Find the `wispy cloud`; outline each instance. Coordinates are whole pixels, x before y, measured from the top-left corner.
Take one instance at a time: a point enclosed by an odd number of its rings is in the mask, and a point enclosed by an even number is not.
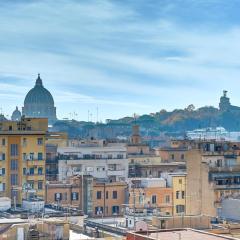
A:
[[[240,50],[239,46],[240,28],[240,18],[237,10],[240,6],[239,1],[235,0],[230,1],[212,0],[195,1],[189,0],[179,1],[163,0],[159,1],[155,0],[147,1],[141,0],[105,1],[95,0],[87,1],[62,0],[57,1],[6,1],[0,3],[0,99],[2,107],[22,104],[27,90],[33,86],[37,73],[41,71],[44,84],[52,93],[55,99],[59,116],[64,117],[66,111],[77,111],[82,118],[86,120],[88,110],[97,106],[102,105],[102,118],[115,118],[136,112],[141,113],[158,111],[162,108],[179,108],[192,103],[198,106],[216,104],[218,97],[223,87],[232,91],[234,101],[240,101],[238,93],[240,69]],[[4,110],[10,114],[11,108]]]

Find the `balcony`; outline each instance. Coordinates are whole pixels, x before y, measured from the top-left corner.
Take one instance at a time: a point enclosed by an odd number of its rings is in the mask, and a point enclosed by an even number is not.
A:
[[[224,166],[214,167],[210,166],[209,169],[210,172],[240,172],[240,166],[239,164],[237,165],[228,166]]]
[[[125,169],[120,169],[122,170],[108,170],[107,173],[108,176],[122,176],[126,174],[126,173]]]
[[[27,178],[27,180],[37,180],[35,179],[40,180],[45,180],[45,176],[43,173],[42,175],[36,174],[29,174],[25,175]]]
[[[45,160],[42,160],[35,159],[31,160],[27,160],[26,162],[28,166],[44,166],[45,164]]]
[[[214,183],[214,189],[217,190],[229,190],[233,189],[231,190],[238,189],[240,190],[240,183],[236,184],[232,183],[233,184],[223,184],[221,185]]]

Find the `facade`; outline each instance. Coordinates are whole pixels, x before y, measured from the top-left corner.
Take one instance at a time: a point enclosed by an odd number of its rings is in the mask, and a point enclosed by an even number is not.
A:
[[[172,180],[173,201],[173,215],[182,215],[186,213],[186,174],[182,173],[178,173],[176,174],[171,174]]]
[[[84,208],[84,197],[83,199],[84,191],[84,182],[82,182],[82,178],[77,176],[72,178],[71,179],[70,177],[68,181],[61,182],[57,181],[53,181],[47,182],[46,187],[46,203],[49,204],[57,204],[60,206],[69,206],[77,208],[81,210],[85,209]],[[86,181],[87,176],[86,178],[84,175],[83,181]],[[87,201],[91,201],[91,199],[87,199]]]
[[[42,79],[40,78],[40,74],[38,74],[34,88],[31,89],[27,94],[24,101],[24,106],[22,109],[22,113],[25,117],[40,118],[48,118],[49,123],[52,124],[57,121],[56,112],[56,108],[54,105],[54,100],[50,92],[43,86]]]
[[[67,133],[59,132],[48,132],[46,142],[46,180],[51,181],[56,181],[58,178],[58,156],[57,151],[58,147],[66,147],[68,144],[68,137]]]
[[[90,175],[98,179],[108,179],[111,181],[125,181],[128,176],[128,161],[126,155],[126,149],[125,145],[120,143],[112,144],[105,143],[104,145],[87,146],[73,147],[59,147],[57,151],[58,151],[58,165],[59,181],[65,180],[70,176],[86,174]]]
[[[0,123],[0,196],[11,198],[13,204],[22,204],[22,199],[30,199],[31,197],[44,199],[45,195],[44,187],[45,185],[45,165],[46,153],[45,140],[48,127],[48,123],[47,119],[40,119],[22,118],[21,121],[6,121]]]
[[[167,216],[172,215],[173,205],[172,193],[172,189],[167,187],[165,179],[157,178],[132,178],[129,187],[129,208],[134,210],[138,212],[143,212],[145,211],[155,213],[157,212],[163,216]]]
[[[93,216],[104,217],[111,216],[120,215],[124,214],[122,210],[124,205],[127,201],[127,184],[124,182],[95,182],[93,188]]]
[[[186,190],[186,215],[197,215],[202,214],[215,217],[217,216],[223,200],[228,197],[239,196],[240,192],[240,181],[239,174],[240,176],[239,157],[239,149],[235,144],[224,141],[219,142],[215,141],[196,141],[191,143],[192,147],[187,154],[187,167]]]
[[[187,148],[185,147],[165,147],[157,149],[156,148],[155,152],[157,156],[161,157],[163,163],[164,162],[185,162],[185,153],[187,152]]]
[[[148,230],[150,231],[142,231],[128,232],[126,238],[126,240],[162,240],[189,239],[199,240],[203,239],[210,240],[235,240],[237,239],[233,237],[216,234],[209,233],[209,232],[192,229],[188,228],[184,229],[177,228],[179,229],[156,230],[158,231]]]
[[[83,183],[82,181],[82,177],[78,176],[72,177],[67,181],[59,182],[51,182],[47,183],[46,188],[46,204],[56,204],[62,207],[68,206],[78,209],[83,210],[85,214],[95,217],[107,217],[122,214],[122,206],[127,202],[126,198],[127,184],[124,182],[100,182],[90,176],[83,176]]]

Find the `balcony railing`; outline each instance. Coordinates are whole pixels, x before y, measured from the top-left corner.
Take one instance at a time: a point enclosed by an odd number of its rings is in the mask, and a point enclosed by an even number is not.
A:
[[[120,176],[125,174],[125,170],[123,169],[121,170],[109,170],[107,171],[108,175],[119,175]]]
[[[220,167],[214,166],[215,167],[210,166],[209,168],[210,172],[240,172],[240,165],[234,165],[230,166],[218,166]]]

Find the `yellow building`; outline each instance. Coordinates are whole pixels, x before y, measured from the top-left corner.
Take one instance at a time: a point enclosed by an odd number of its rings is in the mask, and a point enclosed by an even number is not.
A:
[[[186,210],[186,174],[182,173],[178,173],[176,174],[172,174],[172,181],[173,199],[173,215],[180,215],[185,214]]]
[[[0,196],[5,196],[11,198],[13,203],[21,205],[22,199],[31,196],[36,196],[44,199],[45,195],[45,164],[46,152],[45,141],[48,128],[48,120],[44,118],[22,118],[21,121],[8,121],[0,122]]]

